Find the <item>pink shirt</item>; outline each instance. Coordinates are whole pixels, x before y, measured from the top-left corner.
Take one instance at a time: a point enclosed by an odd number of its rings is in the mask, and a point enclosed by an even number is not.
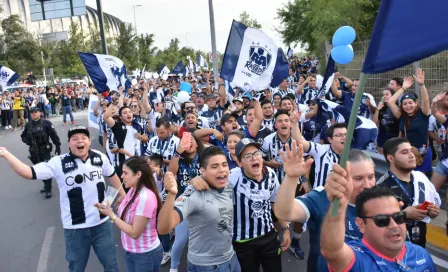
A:
[[[134,221],[135,216],[142,216],[150,219],[148,223],[141,235],[135,240],[121,230],[121,238],[123,247],[127,252],[140,253],[148,252],[156,248],[160,245],[160,241],[158,237],[156,226],[157,212],[157,200],[155,194],[149,189],[145,187],[142,187],[138,196],[130,206],[125,217],[125,222],[132,225]],[[125,207],[131,200],[134,192],[134,188],[131,188],[120,205],[118,212],[120,218]]]

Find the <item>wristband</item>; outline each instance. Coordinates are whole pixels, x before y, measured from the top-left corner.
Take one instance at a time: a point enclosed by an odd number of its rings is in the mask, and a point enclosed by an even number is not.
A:
[[[182,154],[178,153],[177,149],[174,154],[175,157],[180,157],[181,155]]]

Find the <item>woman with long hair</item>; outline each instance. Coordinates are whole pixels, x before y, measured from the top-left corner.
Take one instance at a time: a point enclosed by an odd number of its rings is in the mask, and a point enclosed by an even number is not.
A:
[[[394,116],[400,120],[400,137],[408,138],[413,148],[413,152],[416,156],[417,166],[414,171],[420,171],[430,176],[432,172],[432,151],[428,144],[428,135],[429,119],[431,111],[428,92],[424,84],[425,78],[424,72],[419,68],[413,78],[408,76],[404,81],[401,89],[399,90],[388,100],[387,105],[392,111]],[[403,94],[405,90],[412,86],[414,79],[420,87],[421,99],[421,104],[420,106],[417,100],[417,95],[413,93],[407,93]],[[395,103],[400,99],[400,107]]]
[[[372,119],[376,124],[378,128],[377,149],[378,153],[383,154],[383,146],[386,141],[391,138],[398,137],[399,133],[399,128],[400,120],[396,118],[393,114],[391,109],[389,108],[387,104],[393,93],[393,89],[385,89],[381,92],[383,93],[383,97],[381,101],[378,105],[377,109],[374,114]]]
[[[233,130],[229,135],[227,141],[227,147],[228,151],[226,155],[227,160],[229,168],[230,171],[234,168],[239,167],[238,162],[239,161],[235,152],[235,149],[237,144],[241,139],[245,138],[245,136],[242,131],[238,130]]]
[[[192,135],[191,140],[189,145],[185,146],[181,143],[177,149],[175,154],[168,167],[168,171],[177,174],[178,197],[183,193],[193,178],[200,175],[199,168],[200,170],[199,161],[199,154],[203,148],[200,140]],[[179,266],[182,253],[184,248],[187,243],[189,235],[188,226],[188,222],[185,220],[175,227],[175,239],[172,246],[171,267],[171,271],[177,271]],[[189,130],[190,134],[193,130]]]
[[[125,185],[129,190],[119,207],[116,216],[109,203],[104,210],[100,204],[95,205],[102,214],[108,216],[111,220],[121,231],[121,238],[123,247],[125,251],[125,258],[128,271],[133,272],[150,272],[159,271],[161,261],[163,254],[163,250],[157,232],[156,221],[158,213],[161,208],[162,204],[158,189],[147,161],[143,157],[133,156],[124,161],[122,172],[122,178]]]

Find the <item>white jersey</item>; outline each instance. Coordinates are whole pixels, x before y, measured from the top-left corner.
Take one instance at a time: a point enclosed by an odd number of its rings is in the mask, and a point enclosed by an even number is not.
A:
[[[180,142],[179,138],[173,135],[171,135],[169,139],[165,141],[162,140],[157,136],[152,137],[149,141],[145,155],[150,156],[154,154],[158,154],[162,156],[164,160],[170,160],[173,158],[174,154],[178,147]],[[162,168],[165,173],[167,169],[167,165],[164,165]]]
[[[115,175],[115,170],[106,155],[96,150],[89,150],[89,156],[85,162],[69,153],[54,157],[47,162],[40,163],[32,167],[33,179],[43,180],[48,179],[55,178],[59,187],[60,195],[61,218],[64,229],[79,229],[93,227],[98,225],[108,220],[108,217],[101,214],[94,205],[103,202],[105,197],[106,185],[104,180],[104,176],[110,177]]]
[[[333,164],[339,163],[340,156],[333,151],[330,145],[324,145],[312,142],[308,142],[310,143],[310,149],[308,154],[313,157],[315,165],[315,173],[314,188],[325,185],[325,181],[328,175],[332,170]]]

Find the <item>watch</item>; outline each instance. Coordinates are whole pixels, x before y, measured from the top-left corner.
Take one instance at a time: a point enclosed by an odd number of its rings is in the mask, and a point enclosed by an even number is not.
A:
[[[113,215],[112,219],[109,220],[113,223],[114,223],[114,221],[117,217],[114,213],[114,217]]]
[[[282,227],[282,229],[283,231],[290,230],[290,227],[288,223],[285,227]]]

